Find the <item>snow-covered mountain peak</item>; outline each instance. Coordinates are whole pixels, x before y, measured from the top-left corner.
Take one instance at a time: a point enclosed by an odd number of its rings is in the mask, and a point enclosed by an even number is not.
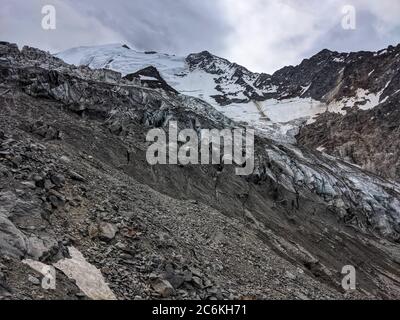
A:
[[[66,50],[55,55],[70,64],[79,65],[85,65],[94,68],[101,68],[112,69],[119,72],[123,75],[135,72],[146,67],[151,66],[155,67],[162,73],[170,74],[179,69],[183,70],[185,66],[184,57],[179,57],[162,53],[158,53],[154,51],[148,51],[142,52],[135,49],[132,49],[125,45],[119,44],[112,44],[108,45],[79,47]]]
[[[250,72],[246,68],[214,55],[207,51],[191,54],[187,57],[183,57],[150,51],[144,52],[127,48],[119,44],[101,46],[73,48],[57,54],[56,56],[71,64],[88,66],[92,68],[103,68],[115,70],[125,75],[136,72],[146,67],[153,66],[158,70],[167,83],[182,93],[203,99],[214,105],[222,105],[231,102],[248,102],[251,95],[255,89],[253,84],[258,75]]]
[[[187,56],[186,61],[188,65],[190,70],[200,69],[211,74],[219,75],[223,75],[229,73],[233,75],[240,76],[244,74],[249,75],[256,75],[248,70],[244,67],[235,63],[233,63],[226,59],[214,55],[207,51],[203,51],[198,53],[193,53]]]

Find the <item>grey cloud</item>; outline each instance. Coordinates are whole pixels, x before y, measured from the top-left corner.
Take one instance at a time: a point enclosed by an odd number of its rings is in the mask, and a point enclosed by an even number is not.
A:
[[[54,52],[76,46],[123,42],[133,45],[139,49],[154,50],[182,55],[203,50],[207,50],[246,66],[255,71],[272,72],[285,65],[298,63],[303,59],[325,48],[340,51],[375,50],[400,42],[400,0],[327,0],[323,1],[311,0],[136,0],[88,0],[84,1],[72,0],[1,0],[0,21],[0,39],[34,46]],[[44,4],[53,4],[57,10],[57,29],[53,31],[46,31],[41,28],[41,9]],[[357,30],[346,31],[341,28],[342,6],[348,4],[354,5],[357,11]]]
[[[400,24],[400,0],[323,0],[255,0],[244,2],[238,1],[222,0],[225,4],[225,10],[232,25],[236,24],[234,36],[230,40],[227,53],[229,57],[247,65],[254,70],[271,72],[286,65],[298,64],[303,59],[325,48],[341,51],[377,50],[399,42],[400,36],[399,30]],[[341,23],[343,16],[342,9],[344,5],[353,5],[356,10],[357,23],[356,30],[343,30]]]
[[[101,21],[95,18],[85,16],[75,8],[68,5],[65,1],[59,0],[35,0],[31,1],[17,0],[2,0],[0,15],[0,20],[2,23],[0,30],[0,39],[16,43],[20,45],[29,45],[53,52],[74,46],[85,45],[89,45],[113,42],[119,42],[125,40],[120,34],[104,26]],[[56,9],[56,30],[43,30],[41,23],[43,17],[41,10],[44,5],[54,5]]]
[[[133,1],[123,0],[88,0],[84,1],[72,0],[35,0],[31,1],[17,0],[2,0],[2,6],[0,14],[0,39],[14,41],[21,45],[26,44],[33,45],[51,51],[60,51],[74,46],[126,42],[140,49],[149,49],[179,54],[184,54],[204,50],[209,50],[222,55],[227,44],[224,39],[230,32],[231,27],[224,21],[223,13],[217,0],[137,0]],[[47,31],[41,28],[41,8],[47,3],[55,6],[57,13],[57,30]]]
[[[104,0],[92,0],[79,2],[68,0],[72,7],[75,3],[81,12],[85,12],[89,16],[94,17],[102,21],[104,25],[120,34],[136,47],[143,49],[150,49],[170,52],[178,54],[186,54],[207,49],[218,52],[223,52],[225,46],[224,37],[230,32],[230,28],[224,20],[223,13],[217,1],[211,0],[159,0],[155,1],[143,0],[128,1],[116,0],[112,1]]]

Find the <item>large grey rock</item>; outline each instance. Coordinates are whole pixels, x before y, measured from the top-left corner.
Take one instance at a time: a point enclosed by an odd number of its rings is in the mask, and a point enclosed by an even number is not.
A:
[[[4,192],[0,192],[0,215],[2,215],[6,217],[10,217],[12,214],[11,212],[15,205],[17,200],[16,194],[10,191],[6,191]]]
[[[154,290],[156,292],[162,296],[160,297],[167,298],[174,294],[175,292],[174,288],[168,280],[162,279],[155,279],[152,283],[152,287]]]
[[[105,222],[101,222],[98,226],[99,233],[98,234],[99,238],[102,240],[106,241],[110,241],[114,239],[118,230],[118,228],[113,224]]]
[[[27,252],[27,240],[25,235],[19,230],[16,227],[12,222],[3,215],[0,215],[0,256],[9,256],[17,258],[22,258]]]
[[[62,187],[65,183],[65,177],[61,174],[55,174],[51,176],[51,181],[58,187]]]

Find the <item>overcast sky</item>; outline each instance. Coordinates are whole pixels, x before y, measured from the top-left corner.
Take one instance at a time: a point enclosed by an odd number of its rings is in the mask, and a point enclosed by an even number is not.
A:
[[[114,43],[124,43],[143,50],[153,50],[180,55],[206,50],[245,66],[254,71],[271,73],[283,66],[297,64],[303,59],[325,48],[340,51],[375,50],[400,43],[400,0],[190,0],[28,0],[1,0],[0,9],[0,40],[15,42],[20,46],[26,44],[50,51],[55,52],[78,46]],[[56,8],[56,30],[46,30],[42,29],[42,6],[50,4]],[[353,5],[356,10],[356,29],[346,31],[342,26],[343,13],[342,8],[346,5]]]

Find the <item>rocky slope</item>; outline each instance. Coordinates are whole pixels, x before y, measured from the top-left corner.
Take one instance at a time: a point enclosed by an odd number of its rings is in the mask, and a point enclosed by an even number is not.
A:
[[[94,298],[120,299],[161,298],[211,299],[220,298],[326,299],[341,298],[400,298],[400,259],[399,254],[400,190],[398,185],[328,156],[305,148],[279,144],[262,136],[256,136],[256,165],[254,173],[247,177],[237,176],[231,165],[148,165],[145,156],[147,145],[145,135],[150,128],[167,128],[169,121],[176,120],[181,128],[232,128],[239,125],[202,100],[159,88],[150,88],[135,77],[128,79],[116,72],[72,66],[39,50],[25,47],[20,51],[15,45],[2,42],[0,46],[0,175],[0,297],[22,299],[58,298],[71,299]],[[357,291],[344,292],[341,286],[341,268],[349,263],[357,269]],[[57,290],[41,289],[41,269],[53,264],[57,271]],[[89,271],[96,284],[81,277]]]
[[[365,169],[390,179],[399,180],[400,174],[398,167],[400,155],[398,151],[399,133],[399,112],[398,108],[400,103],[400,45],[395,48],[391,47],[387,50],[381,51],[378,55],[366,52],[358,64],[351,68],[357,70],[353,77],[343,77],[336,94],[341,97],[339,101],[333,102],[339,105],[349,105],[345,112],[338,113],[325,113],[317,118],[313,124],[303,127],[297,138],[301,144],[318,149],[356,164]],[[364,108],[372,103],[368,101],[354,101],[355,88],[357,88],[356,95],[367,88],[377,96],[373,100],[373,108]]]

